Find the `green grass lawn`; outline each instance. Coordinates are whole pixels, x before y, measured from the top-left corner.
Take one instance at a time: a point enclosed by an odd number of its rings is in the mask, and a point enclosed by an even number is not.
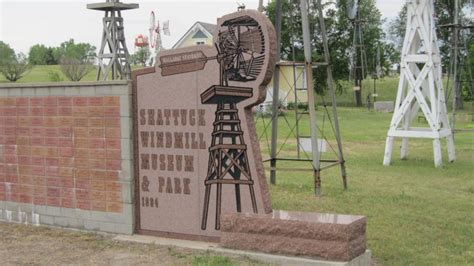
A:
[[[34,66],[26,72],[26,73],[22,78],[17,81],[17,83],[42,82],[54,82],[50,78],[51,73],[57,73],[62,81],[68,81],[67,77],[61,72],[59,65],[37,65],[39,66]],[[96,81],[97,68],[93,68],[81,81]],[[0,75],[0,83],[8,82],[3,75]],[[141,68],[141,66],[132,66],[132,70],[136,69]]]
[[[368,220],[367,229],[368,247],[379,262],[391,265],[434,265],[459,265],[474,264],[474,133],[458,133],[455,138],[456,142],[457,161],[453,164],[447,163],[447,154],[445,142],[443,152],[445,166],[438,169],[434,167],[431,140],[410,139],[410,152],[408,160],[398,160],[400,140],[395,143],[391,167],[382,166],[385,140],[391,114],[370,112],[363,109],[342,107],[338,109],[345,155],[349,187],[347,191],[343,190],[339,168],[331,168],[322,172],[322,197],[314,197],[312,172],[278,172],[276,185],[270,186],[273,209],[354,214],[367,216]],[[280,157],[296,156],[296,140],[290,137],[288,144],[280,151]],[[290,130],[283,117],[279,117],[279,144],[283,143]],[[268,158],[268,148],[264,135],[261,141],[262,156]],[[309,166],[279,161],[278,167]],[[309,133],[307,118],[302,124],[302,134]],[[473,123],[461,122],[457,126],[474,129]],[[258,118],[257,131],[261,133],[263,129],[263,122]],[[288,113],[285,118],[294,123],[294,116]],[[326,152],[322,156],[329,159],[333,152]],[[322,108],[318,108],[318,114],[322,114]],[[330,141],[332,134],[327,134]]]
[[[410,152],[408,160],[398,160],[400,140],[395,143],[391,167],[382,166],[385,140],[391,114],[368,111],[364,108],[339,107],[339,115],[348,176],[349,190],[343,191],[339,169],[333,168],[326,170],[322,173],[322,196],[318,198],[314,196],[312,174],[308,172],[278,172],[277,185],[270,187],[273,209],[303,211],[341,213],[364,215],[368,217],[368,247],[379,262],[390,265],[404,265],[408,264],[423,265],[459,265],[474,264],[474,133],[459,133],[455,136],[457,160],[454,164],[448,163],[445,141],[443,144],[443,158],[445,163],[443,168],[434,168],[431,142],[427,140],[415,139],[410,140]],[[18,82],[49,82],[48,73],[56,70],[66,80],[57,66],[37,66]],[[394,100],[398,82],[397,77],[378,80],[377,86],[378,100]],[[279,143],[283,143],[291,130],[285,123],[285,118],[293,125],[294,118],[290,110],[286,115],[279,118]],[[294,156],[296,152],[296,138],[290,137],[280,153],[281,156]],[[353,104],[353,91],[347,90],[337,98],[340,104],[347,106]],[[474,129],[467,112],[459,116],[458,128]],[[268,157],[268,147],[264,136],[262,135],[261,146],[263,157]],[[373,80],[366,80],[363,95],[372,91]],[[309,134],[308,119],[301,121],[302,134]],[[279,162],[278,166],[285,167],[309,166],[297,163]],[[257,130],[260,134],[264,127],[262,119],[257,119]],[[95,71],[91,71],[84,80],[95,81]],[[317,111],[320,116],[318,121],[322,122],[323,107],[319,106]],[[323,153],[323,159],[332,156],[331,152]],[[326,130],[328,139],[333,138],[330,130]],[[416,123],[426,126],[421,120]],[[330,127],[326,120],[325,129]],[[5,82],[2,76],[0,82]]]

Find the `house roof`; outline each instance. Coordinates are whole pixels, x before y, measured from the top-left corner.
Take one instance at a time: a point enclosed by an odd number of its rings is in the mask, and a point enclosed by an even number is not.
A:
[[[205,35],[202,37],[212,38],[214,33],[217,29],[217,25],[209,23],[197,21],[191,26],[188,30],[176,43],[172,48],[176,48],[180,46],[188,37],[193,37],[196,32],[200,30]]]

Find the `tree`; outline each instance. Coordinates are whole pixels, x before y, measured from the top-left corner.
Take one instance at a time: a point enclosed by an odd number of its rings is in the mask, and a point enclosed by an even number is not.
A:
[[[136,53],[130,56],[130,60],[132,64],[137,65],[141,64],[139,65],[145,66],[149,59],[151,55],[150,49],[147,47],[140,47]]]
[[[69,41],[66,41],[60,44],[60,46],[52,49],[52,53],[55,60],[58,62],[64,57],[67,58],[72,58],[77,59],[82,62],[91,62],[96,56],[96,47],[90,44],[86,43],[75,43],[74,39],[70,39]]]
[[[349,79],[349,53],[352,42],[353,27],[346,14],[347,0],[340,0],[335,4],[332,2],[326,2],[323,6],[324,17],[327,33],[331,62],[333,66],[333,74],[339,93],[343,89],[341,81]],[[299,1],[282,0],[282,16],[281,49],[280,53],[282,59],[291,60],[302,61],[304,58],[303,54],[301,18],[300,13]],[[376,6],[375,0],[361,0],[360,7],[360,17],[366,21],[364,25],[364,36],[367,58],[376,58],[377,48],[379,45],[383,56],[385,44],[383,41],[384,34],[381,28],[382,23],[381,14]],[[311,40],[313,47],[313,61],[320,61],[323,56],[323,48],[321,40],[321,35],[319,31],[319,23],[318,12],[315,5],[315,1],[310,1],[309,21],[311,26],[310,32],[312,33]],[[318,94],[323,94],[326,87],[326,71],[323,67],[313,70],[315,89]],[[266,14],[272,22],[274,22],[276,9],[276,1],[272,0],[265,9]],[[368,73],[374,70],[373,61],[368,61]],[[381,57],[382,63],[386,60]]]
[[[434,3],[436,24],[436,28],[443,69],[443,73],[448,73],[449,69],[453,40],[452,28],[448,27],[443,27],[443,25],[454,24],[453,20],[455,12],[455,7],[454,2],[459,0],[439,0]],[[393,43],[398,43],[397,48],[400,52],[401,50],[406,29],[406,20],[407,8],[405,4],[396,18],[389,22],[389,35]],[[461,12],[461,19],[465,25],[472,25],[473,21],[470,15],[463,12]],[[471,95],[470,91],[470,86],[462,86],[462,93],[465,97]],[[465,7],[469,6],[469,0],[460,0],[459,4],[461,11]],[[462,106],[462,102],[457,104],[460,104],[458,105]]]
[[[9,62],[15,58],[15,53],[13,49],[7,44],[1,41],[0,42],[0,65],[2,65],[6,62]]]
[[[6,79],[12,82],[15,82],[24,76],[24,75],[29,68],[26,57],[22,54],[20,53],[12,57],[3,59],[0,63],[0,72],[4,75]]]
[[[30,48],[28,57],[28,61],[30,65],[48,65],[57,64],[57,62],[54,58],[53,53],[53,49],[45,46],[41,44],[36,44]]]
[[[92,64],[86,61],[80,61],[79,59],[73,58],[63,57],[60,61],[60,66],[61,70],[63,73],[69,80],[74,81],[80,81],[87,73],[91,71],[93,67]]]

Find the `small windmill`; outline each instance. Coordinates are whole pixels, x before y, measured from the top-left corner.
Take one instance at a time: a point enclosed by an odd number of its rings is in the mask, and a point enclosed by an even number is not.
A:
[[[357,106],[362,106],[362,82],[366,75],[367,66],[367,62],[362,29],[363,20],[360,19],[359,8],[360,0],[349,0],[347,4],[347,15],[349,19],[353,25],[354,30],[353,35],[353,43],[351,48],[350,57],[350,80],[354,80],[354,88],[356,103]]]
[[[154,54],[152,57],[152,62],[158,53],[163,49],[161,33],[162,33],[167,36],[170,36],[169,21],[169,20],[164,21],[162,25],[162,29],[160,26],[160,21],[156,19],[154,10],[153,12],[152,10],[150,16],[149,38],[150,47],[156,50],[154,50]],[[153,65],[153,63],[150,64]]]

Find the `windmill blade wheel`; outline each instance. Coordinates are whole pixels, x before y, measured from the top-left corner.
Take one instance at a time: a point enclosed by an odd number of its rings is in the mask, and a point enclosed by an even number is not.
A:
[[[265,49],[264,44],[265,42],[262,30],[258,23],[252,18],[248,16],[245,16],[224,22],[222,26],[227,27],[227,29],[219,32],[219,48],[218,52],[224,63],[224,76],[226,80],[244,82],[256,80],[262,69],[265,59]]]

